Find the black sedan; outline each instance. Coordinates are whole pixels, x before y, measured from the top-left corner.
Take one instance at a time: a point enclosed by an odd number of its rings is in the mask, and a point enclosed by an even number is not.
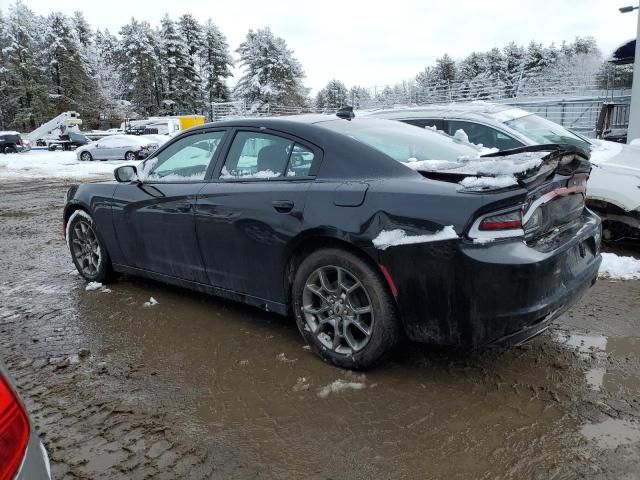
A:
[[[114,181],[77,185],[68,191],[63,220],[70,251],[77,269],[86,280],[107,282],[120,273],[137,275],[229,298],[282,314],[293,313],[301,333],[314,352],[332,364],[348,368],[366,368],[385,356],[404,334],[414,341],[476,347],[496,342],[519,343],[541,332],[595,282],[600,261],[600,222],[584,205],[586,180],[590,169],[587,155],[574,147],[552,145],[522,148],[479,158],[477,149],[443,135],[387,120],[317,115],[275,119],[245,119],[208,124],[188,130],[166,144],[140,165],[118,167]]]

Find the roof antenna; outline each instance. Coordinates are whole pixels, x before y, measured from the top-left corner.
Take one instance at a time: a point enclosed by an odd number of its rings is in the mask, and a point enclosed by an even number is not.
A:
[[[352,106],[346,106],[341,108],[336,112],[336,116],[342,119],[348,120],[352,120],[355,116]]]

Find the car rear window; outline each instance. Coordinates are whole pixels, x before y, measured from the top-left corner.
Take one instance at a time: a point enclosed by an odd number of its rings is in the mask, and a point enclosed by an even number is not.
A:
[[[392,120],[372,119],[355,119],[351,121],[339,120],[319,123],[319,125],[344,134],[369,146],[403,163],[419,160],[456,160],[461,156],[477,156],[479,151],[472,147],[458,143],[453,139],[447,136],[428,129],[421,129],[414,126]]]

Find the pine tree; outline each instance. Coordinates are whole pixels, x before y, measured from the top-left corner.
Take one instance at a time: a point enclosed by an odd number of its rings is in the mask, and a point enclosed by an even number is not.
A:
[[[37,17],[22,1],[18,1],[9,8],[8,15],[5,20],[2,37],[2,63],[0,67],[2,72],[3,92],[2,112],[3,122],[6,126],[24,131],[32,130],[49,116],[50,110],[45,81],[42,74],[44,63],[42,52],[44,45],[44,40],[42,34],[42,19]]]
[[[183,72],[183,92],[185,105],[184,108],[187,113],[201,113],[203,104],[202,80],[198,66],[201,51],[204,46],[204,42],[202,26],[199,23],[191,14],[184,14],[179,19],[177,23],[178,29],[187,48],[188,60]]]
[[[75,11],[72,20],[73,26],[75,30],[76,36],[81,45],[86,48],[90,46],[92,42],[93,33],[89,24],[81,11]]]
[[[157,83],[156,78],[158,66],[156,51],[155,38],[150,26],[147,22],[139,22],[132,18],[130,23],[122,27],[120,32],[121,40],[118,50],[118,61],[122,79],[128,90],[125,95],[127,100],[131,101],[138,114],[147,116],[157,114],[159,109],[159,101],[156,90]]]
[[[433,71],[433,75],[436,81],[445,82],[453,82],[456,78],[456,66],[455,62],[449,55],[445,53],[442,57],[436,60],[436,65]]]
[[[282,38],[274,36],[270,29],[266,28],[255,31],[250,30],[245,39],[240,45],[236,52],[240,55],[240,65],[244,68],[244,72],[234,90],[234,95],[247,103],[253,111],[265,109],[271,104],[293,106],[304,106],[307,92],[303,84],[304,73],[300,62],[293,56],[293,52],[287,48],[286,42]]]
[[[518,93],[518,88],[523,76],[525,66],[526,56],[524,48],[511,41],[503,50],[504,58],[503,78],[502,78],[505,85],[505,95],[508,97],[515,97]]]
[[[348,92],[346,87],[340,80],[330,80],[325,87],[319,91],[316,97],[315,105],[317,109],[325,111],[335,111],[348,104]]]
[[[209,19],[204,26],[203,33],[203,45],[200,51],[200,56],[201,74],[203,82],[204,96],[209,106],[214,102],[224,102],[230,100],[230,92],[225,80],[232,75],[230,68],[233,64],[233,60],[229,52],[229,47],[225,37],[213,22]]]
[[[349,91],[349,100],[350,104],[354,109],[365,108],[371,100],[371,96],[370,91],[360,86],[353,86]]]

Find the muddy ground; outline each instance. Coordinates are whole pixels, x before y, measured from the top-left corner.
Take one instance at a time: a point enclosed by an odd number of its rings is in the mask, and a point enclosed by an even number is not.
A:
[[[640,281],[599,281],[583,300],[548,331],[528,345],[505,351],[494,350],[471,354],[410,344],[399,350],[386,365],[362,375],[342,371],[322,363],[305,349],[293,321],[237,304],[140,279],[124,277],[104,290],[85,291],[85,282],[74,273],[61,231],[60,217],[65,181],[6,182],[0,189],[0,355],[13,375],[51,457],[54,478],[370,479],[493,478],[639,478],[640,469]],[[329,388],[339,379],[349,384],[347,389]],[[152,296],[160,303],[152,307],[143,306]]]

